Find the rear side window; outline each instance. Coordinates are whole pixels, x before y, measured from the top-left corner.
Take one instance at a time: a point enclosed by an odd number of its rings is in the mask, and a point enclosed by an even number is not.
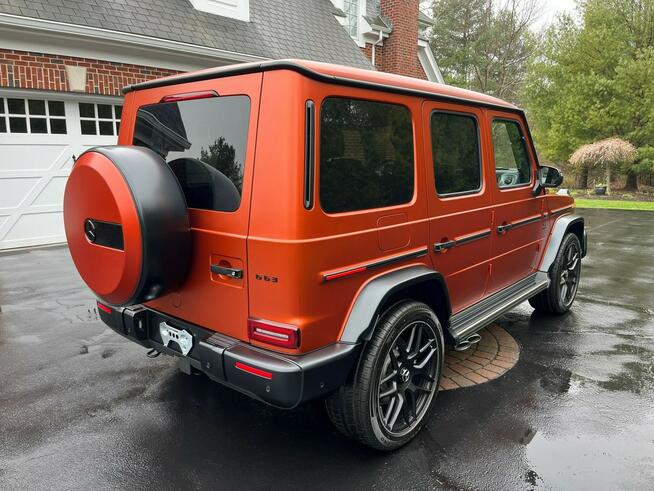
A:
[[[498,119],[493,121],[492,126],[492,130],[494,154],[497,184],[499,188],[505,188],[523,185],[531,182],[531,166],[526,146],[519,124],[515,121],[503,120]]]
[[[156,104],[141,107],[137,114],[133,144],[148,147],[163,157],[174,172],[183,190],[189,208],[230,212],[239,209],[241,197],[250,108],[250,99],[246,96],[226,96],[220,97]]]
[[[468,193],[480,190],[481,186],[481,163],[477,122],[474,117],[467,115],[438,112],[433,112],[431,116],[431,140],[436,192],[440,195],[447,195]]]
[[[394,104],[339,98],[328,98],[323,102],[321,110],[320,141],[320,201],[324,212],[335,213],[392,206],[409,202],[414,195],[414,169],[413,136],[411,113],[406,107]]]

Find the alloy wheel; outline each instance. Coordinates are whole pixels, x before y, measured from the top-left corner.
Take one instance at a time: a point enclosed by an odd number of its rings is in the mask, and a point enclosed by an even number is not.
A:
[[[405,435],[417,426],[426,412],[437,389],[437,377],[441,362],[435,330],[429,323],[422,321],[414,321],[403,328],[393,342],[383,362],[375,401],[378,418],[384,430],[395,437]]]
[[[581,265],[580,256],[581,256],[577,241],[570,241],[567,246],[564,252],[562,265],[558,280],[559,284],[559,292],[561,301],[565,307],[571,306],[577,291],[579,281]]]

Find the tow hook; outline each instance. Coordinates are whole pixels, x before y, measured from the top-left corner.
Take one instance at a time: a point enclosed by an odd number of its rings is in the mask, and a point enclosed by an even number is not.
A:
[[[146,353],[146,356],[149,358],[153,359],[159,356],[162,353],[154,349],[152,349]]]
[[[481,335],[475,333],[459,342],[453,347],[457,351],[463,351],[468,349],[474,344],[478,343],[481,339]]]

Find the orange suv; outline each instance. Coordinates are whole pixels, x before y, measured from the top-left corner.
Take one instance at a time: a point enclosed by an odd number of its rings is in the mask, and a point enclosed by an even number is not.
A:
[[[311,399],[325,398],[329,417],[341,432],[371,447],[387,450],[406,444],[419,431],[435,403],[446,343],[462,349],[479,340],[478,330],[526,299],[540,312],[559,315],[569,310],[577,291],[586,244],[583,218],[573,214],[572,198],[546,192],[563,181],[558,170],[538,164],[524,113],[513,105],[485,95],[401,76],[304,61],[276,61],[226,67],[179,75],[127,87],[118,146],[91,148],[78,158],[67,184],[64,204],[65,228],[71,255],[82,278],[98,298],[99,317],[112,329],[149,349],[151,357],[160,353],[178,357],[183,372],[202,371],[210,378],[276,407],[291,408]]]

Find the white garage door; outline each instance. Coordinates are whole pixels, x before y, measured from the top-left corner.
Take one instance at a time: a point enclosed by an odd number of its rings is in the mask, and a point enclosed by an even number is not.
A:
[[[63,222],[63,195],[65,184],[73,163],[73,158],[92,146],[115,144],[122,107],[120,98],[86,97],[82,95],[0,90],[0,249],[65,242]]]

